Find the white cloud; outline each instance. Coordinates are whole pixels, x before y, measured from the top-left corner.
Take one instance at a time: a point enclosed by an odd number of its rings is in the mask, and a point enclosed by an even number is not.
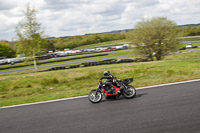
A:
[[[15,4],[14,6],[14,3],[10,3],[12,2],[2,0],[1,2],[0,0],[0,10],[8,10],[12,8],[14,8]]]
[[[135,24],[143,18],[147,18],[159,16],[165,16],[179,24],[199,23],[200,13],[200,9],[198,8],[200,5],[200,1],[196,0],[176,0],[172,1],[160,0],[109,0],[46,0],[6,0],[0,0],[0,19],[1,17],[0,26],[0,40],[4,39],[11,40],[15,35],[15,28],[19,21],[23,19],[23,15],[22,11],[26,9],[27,2],[34,8],[38,11],[38,20],[42,25],[45,29],[46,33],[50,36],[61,36],[78,35],[88,33],[94,33],[103,32],[121,29],[133,28]]]

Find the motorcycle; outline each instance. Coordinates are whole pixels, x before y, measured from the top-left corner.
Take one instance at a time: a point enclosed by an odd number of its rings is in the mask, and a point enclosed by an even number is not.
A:
[[[98,103],[102,100],[103,96],[103,94],[106,98],[107,99],[112,98],[116,98],[122,95],[123,97],[127,99],[134,98],[136,95],[136,90],[133,86],[129,85],[132,81],[133,83],[133,78],[127,78],[129,79],[120,80],[114,79],[114,82],[102,82],[102,80],[99,80],[99,84],[97,88],[98,89],[90,90],[92,91],[88,94],[88,98],[90,102],[94,103]],[[113,84],[114,83],[116,84]]]

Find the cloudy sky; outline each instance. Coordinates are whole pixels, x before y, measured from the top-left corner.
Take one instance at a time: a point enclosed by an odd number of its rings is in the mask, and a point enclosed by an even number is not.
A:
[[[179,25],[186,24],[192,24],[200,23],[200,0],[0,0],[0,40],[11,40],[15,38],[15,28],[20,21],[24,19],[23,12],[26,8],[28,2],[32,8],[38,10],[37,16],[38,22],[42,24],[42,26],[45,30],[45,33],[50,37],[68,36],[75,35],[82,35],[88,33],[94,33],[105,32],[115,30],[127,29],[134,28],[134,25],[139,21],[145,18],[157,17],[158,16],[163,16],[174,21]]]

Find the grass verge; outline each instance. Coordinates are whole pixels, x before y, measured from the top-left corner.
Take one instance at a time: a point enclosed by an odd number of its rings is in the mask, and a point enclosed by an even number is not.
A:
[[[34,72],[19,73],[15,73],[15,77],[11,74],[4,74],[0,75],[0,106],[4,106],[25,103],[47,100],[61,98],[76,96],[84,95],[88,94],[90,90],[96,88],[99,79],[102,75],[104,70],[109,70],[116,76],[121,79],[133,77],[135,81],[132,84],[133,86],[138,87],[167,83],[187,80],[198,79],[200,78],[200,52],[190,52],[186,53],[182,53],[167,56],[164,60],[160,61],[137,63],[132,63],[116,64],[90,67],[65,70],[45,72],[40,73]]]

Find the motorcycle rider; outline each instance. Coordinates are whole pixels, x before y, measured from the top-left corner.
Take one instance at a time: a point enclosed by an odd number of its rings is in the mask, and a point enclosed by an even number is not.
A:
[[[104,71],[104,76],[100,78],[102,79],[100,80],[105,79],[109,79],[111,81],[115,78],[114,75],[111,74],[110,71]]]
[[[99,80],[105,79],[109,80],[105,82],[107,83],[105,84],[109,85],[114,84],[112,85],[116,86],[119,84],[115,82],[117,81],[115,80],[120,80],[118,79],[113,75],[109,72],[111,71],[104,71],[104,76],[100,78],[102,79]],[[113,88],[109,88],[108,92],[110,92],[115,91],[111,89]],[[120,91],[117,92],[120,93]]]

